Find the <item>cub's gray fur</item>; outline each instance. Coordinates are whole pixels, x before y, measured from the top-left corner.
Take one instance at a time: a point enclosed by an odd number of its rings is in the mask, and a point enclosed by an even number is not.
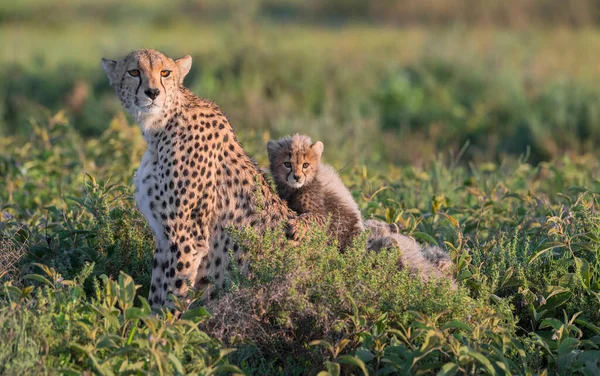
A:
[[[328,230],[331,236],[337,238],[340,250],[345,250],[351,243],[354,237],[364,229],[360,211],[350,192],[344,185],[335,170],[330,166],[321,163],[321,156],[324,145],[320,142],[313,143],[309,137],[297,134],[274,141],[269,141],[267,146],[271,172],[279,194],[281,198],[287,201],[289,207],[301,215],[297,220],[312,221],[322,225],[330,218]],[[292,234],[294,238],[299,238],[302,234]]]
[[[401,258],[398,262],[400,267],[404,267],[419,275],[425,282],[432,275],[439,277],[452,277],[452,263],[447,253],[436,246],[428,246],[422,247],[417,241],[410,237],[398,233],[398,227],[393,224],[389,224],[379,220],[374,219],[364,220],[365,229],[369,230],[370,234],[367,243],[367,248],[371,251],[379,251],[383,249],[398,248],[401,250]]]

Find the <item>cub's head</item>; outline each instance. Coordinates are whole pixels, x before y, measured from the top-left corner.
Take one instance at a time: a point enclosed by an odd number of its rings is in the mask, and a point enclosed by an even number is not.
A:
[[[142,124],[149,117],[153,117],[167,111],[172,105],[180,90],[184,78],[190,70],[192,58],[187,56],[174,60],[155,50],[136,50],[118,61],[102,58],[102,65],[108,76],[111,85],[115,90],[125,108]]]
[[[270,164],[270,168],[277,185],[285,185],[297,189],[309,183],[316,177],[319,167],[321,157],[323,150],[323,143],[319,141],[313,144],[309,137],[298,134],[286,137],[276,141],[272,140],[267,143],[267,147]]]

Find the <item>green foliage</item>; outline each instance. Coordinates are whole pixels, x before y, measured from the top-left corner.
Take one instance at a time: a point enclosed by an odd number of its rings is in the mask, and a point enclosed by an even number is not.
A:
[[[121,273],[117,280],[110,279],[105,275],[93,280],[95,293],[87,297],[82,283],[92,275],[93,264],[87,264],[73,281],[65,279],[53,269],[41,264],[35,264],[43,273],[24,276],[26,280],[37,281],[38,285],[28,285],[21,289],[6,281],[0,293],[0,336],[3,340],[0,346],[0,373],[5,374],[79,374],[87,369],[102,375],[127,374],[201,374],[208,375],[229,372],[238,372],[237,368],[227,363],[225,358],[234,350],[224,348],[198,329],[197,325],[209,314],[204,310],[187,311],[179,320],[169,312],[153,313],[145,298],[138,298],[135,304],[137,286],[129,275]]]
[[[249,230],[234,234],[245,247],[252,272],[246,279],[236,270],[221,298],[207,307],[181,304],[182,321],[166,313],[152,317],[145,299],[150,278],[153,240],[144,220],[134,207],[131,188],[113,181],[129,182],[143,146],[123,117],[116,118],[99,140],[82,141],[61,114],[53,116],[23,143],[5,142],[0,195],[0,252],[18,261],[0,277],[4,282],[0,338],[14,346],[0,346],[0,368],[23,373],[51,373],[57,370],[119,372],[129,368],[153,373],[199,372],[204,367],[233,364],[250,374],[325,372],[385,373],[389,372],[496,373],[538,373],[558,367],[592,375],[598,368],[597,354],[600,343],[600,282],[598,196],[598,161],[588,156],[561,159],[534,166],[507,158],[501,165],[433,162],[426,167],[361,166],[342,173],[365,216],[398,223],[405,233],[425,243],[444,244],[454,263],[453,273],[460,285],[455,291],[447,281],[422,282],[395,266],[401,249],[367,253],[364,236],[342,255],[323,231],[315,227],[307,241],[298,245],[286,244],[279,230],[261,237]],[[217,341],[239,349],[230,356]],[[204,333],[188,322],[195,316]]]
[[[530,161],[536,163],[555,155],[557,150],[572,150],[593,152],[593,144],[599,142],[600,116],[595,107],[600,94],[590,87],[560,82],[550,82],[540,88],[532,95],[513,77],[492,74],[483,67],[460,66],[437,60],[427,60],[412,67],[404,68],[384,80],[378,100],[381,110],[382,129],[397,130],[405,138],[420,132],[436,138],[436,146],[444,150],[450,148],[456,149],[467,141],[471,145],[463,159],[498,160],[501,154],[521,154],[529,147]]]

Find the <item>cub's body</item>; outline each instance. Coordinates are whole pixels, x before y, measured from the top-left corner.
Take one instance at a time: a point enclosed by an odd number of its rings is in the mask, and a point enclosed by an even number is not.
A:
[[[324,145],[320,142],[312,143],[311,139],[302,135],[295,135],[275,141],[270,141],[267,146],[269,155],[270,167],[280,197],[287,202],[289,207],[300,214],[299,220],[310,221],[323,225],[329,220],[328,232],[337,239],[339,248],[343,250],[350,245],[354,237],[364,229],[360,211],[351,194],[345,186],[336,172],[331,166],[321,163],[321,156]]]

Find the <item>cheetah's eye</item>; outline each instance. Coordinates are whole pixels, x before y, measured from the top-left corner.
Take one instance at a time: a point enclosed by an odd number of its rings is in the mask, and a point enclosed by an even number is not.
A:
[[[140,73],[140,71],[138,70],[132,70],[128,71],[129,75],[133,77],[139,77]]]
[[[161,72],[161,76],[164,77],[169,77],[171,73],[171,71],[167,70],[162,70]]]
[[[286,168],[290,168],[291,167],[291,163],[289,162],[285,162],[284,165]]]
[[[304,163],[302,167],[304,168],[302,169],[307,169],[309,167],[309,163]]]

